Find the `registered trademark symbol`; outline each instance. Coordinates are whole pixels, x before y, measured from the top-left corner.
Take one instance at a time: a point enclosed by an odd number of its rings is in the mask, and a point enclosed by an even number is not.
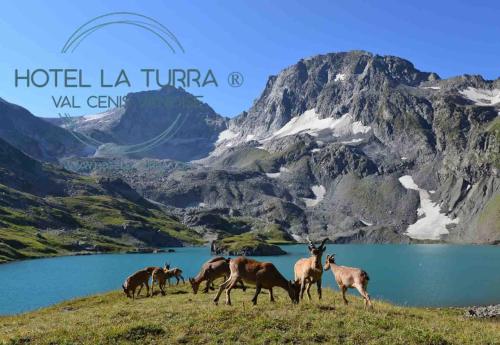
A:
[[[239,87],[243,84],[244,80],[243,75],[239,72],[231,72],[228,76],[228,84],[232,87]]]

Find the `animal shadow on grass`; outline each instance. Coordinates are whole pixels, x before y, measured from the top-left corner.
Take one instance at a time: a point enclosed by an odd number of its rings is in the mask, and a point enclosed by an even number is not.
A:
[[[163,296],[167,295],[166,294],[165,292],[157,291],[156,290],[153,294],[153,296],[157,296],[161,294]]]
[[[335,307],[327,305],[318,305],[318,309],[324,311],[332,311],[336,310]]]
[[[187,291],[179,290],[178,291],[174,291],[167,293],[170,294],[175,295],[184,294],[188,294],[188,292]]]

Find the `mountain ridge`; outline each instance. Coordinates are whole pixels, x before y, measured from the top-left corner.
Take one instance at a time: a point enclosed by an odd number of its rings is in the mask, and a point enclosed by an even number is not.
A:
[[[261,95],[249,110],[229,120],[213,115],[215,123],[202,141],[206,145],[204,154],[193,155],[186,148],[182,164],[153,155],[125,157],[66,157],[61,162],[65,167],[87,174],[122,178],[144,197],[163,204],[186,224],[195,227],[206,236],[226,236],[235,230],[234,223],[246,231],[261,232],[269,227],[297,239],[328,237],[333,241],[373,243],[429,241],[443,241],[455,243],[500,243],[499,212],[499,143],[500,79],[490,81],[478,76],[465,75],[443,80],[434,72],[420,72],[410,61],[392,56],[382,56],[361,51],[321,55],[301,60],[270,77]],[[202,128],[190,121],[183,129],[188,136]],[[136,94],[139,105],[151,102],[149,94]],[[185,92],[169,88],[167,93],[177,96]]]

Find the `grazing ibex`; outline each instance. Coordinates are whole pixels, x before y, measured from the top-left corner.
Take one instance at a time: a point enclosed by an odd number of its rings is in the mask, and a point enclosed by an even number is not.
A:
[[[256,285],[256,291],[252,301],[255,306],[258,296],[262,288],[269,290],[271,302],[274,302],[273,287],[280,287],[287,291],[289,296],[293,303],[298,303],[299,285],[294,282],[285,279],[272,263],[266,262],[260,262],[241,256],[230,260],[229,264],[230,268],[230,277],[221,285],[213,303],[217,304],[222,291],[226,289],[226,304],[231,306],[230,292],[236,285],[240,281],[244,281],[248,283],[252,283]]]
[[[189,279],[194,294],[197,294],[200,285],[203,281],[207,281],[206,286],[203,290],[203,293],[208,293],[209,289],[213,289],[213,282],[217,279],[223,277],[225,282],[230,275],[229,260],[223,257],[215,257],[204,263],[196,277]],[[243,290],[245,291],[245,287],[243,283],[244,282],[240,282]]]
[[[348,304],[345,294],[348,288],[356,288],[360,294],[364,299],[365,306],[373,307],[372,306],[369,295],[366,289],[368,284],[369,278],[368,274],[365,271],[358,268],[347,267],[345,266],[340,266],[335,263],[335,254],[327,255],[325,264],[324,269],[327,270],[331,269],[337,283],[342,293],[342,297],[345,304]]]
[[[135,292],[137,287],[139,287],[139,291],[136,293],[138,297],[140,293],[144,284],[147,289],[147,295],[149,295],[149,287],[148,283],[151,275],[152,274],[145,269],[136,272],[127,278],[122,287],[125,294],[130,298],[135,299]],[[132,292],[132,296],[130,296],[130,292]]]
[[[300,298],[303,299],[304,291],[306,291],[310,301],[311,300],[310,289],[312,285],[316,282],[319,299],[322,299],[322,279],[323,269],[321,261],[323,252],[326,250],[325,244],[328,238],[325,238],[321,243],[319,247],[317,247],[309,240],[308,248],[312,257],[299,259],[296,263],[294,267],[295,281],[299,283],[301,287],[300,294]]]

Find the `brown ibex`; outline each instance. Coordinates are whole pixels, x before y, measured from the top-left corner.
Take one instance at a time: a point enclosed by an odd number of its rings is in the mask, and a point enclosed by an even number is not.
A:
[[[147,290],[147,297],[149,294],[149,284],[148,284],[151,274],[148,270],[144,269],[136,272],[127,278],[122,286],[124,293],[130,298],[135,299],[135,292],[137,287],[139,287],[139,291],[136,293],[138,297],[142,289],[143,285],[145,285]],[[132,292],[132,296],[130,296],[130,292]]]
[[[156,267],[152,272],[151,276],[152,278],[151,293],[151,297],[153,297],[154,289],[154,285],[155,281],[158,282],[159,287],[162,295],[165,295],[165,291],[164,289],[166,284],[167,276],[168,269],[166,267],[162,268],[160,267]]]
[[[324,269],[327,270],[331,269],[334,276],[335,280],[339,287],[342,293],[342,297],[345,304],[348,304],[345,294],[348,288],[356,288],[360,294],[364,299],[365,307],[367,306],[372,307],[369,295],[366,289],[368,284],[369,278],[368,274],[365,271],[358,268],[347,267],[345,266],[340,266],[335,263],[335,254],[327,255],[325,264]]]
[[[225,282],[230,275],[229,260],[223,257],[216,257],[211,259],[204,263],[196,277],[189,279],[194,294],[197,294],[200,285],[203,281],[207,281],[206,286],[203,290],[203,293],[208,293],[209,289],[213,289],[213,282],[217,279],[223,277]],[[245,287],[243,283],[244,282],[240,282],[243,290],[245,291]]]
[[[177,268],[170,269],[166,269],[165,272],[167,276],[166,280],[167,279],[169,283],[170,286],[170,278],[175,278],[177,281],[176,285],[178,285],[181,278],[182,280],[182,282],[185,283],[185,281],[182,275],[182,271],[183,272],[180,268],[175,267]]]
[[[272,263],[266,262],[260,262],[241,256],[230,260],[229,264],[230,268],[230,277],[221,285],[213,303],[217,304],[222,291],[226,289],[226,304],[231,306],[230,292],[236,285],[240,281],[251,283],[256,285],[256,291],[252,301],[255,306],[259,294],[262,288],[269,290],[271,302],[274,302],[273,287],[280,287],[287,291],[289,296],[293,303],[298,303],[299,285],[294,282],[286,280]]]
[[[309,243],[308,248],[312,257],[299,259],[296,263],[294,267],[295,281],[299,283],[301,287],[300,294],[300,298],[303,299],[304,291],[306,291],[310,301],[311,300],[310,289],[312,285],[316,282],[319,299],[322,299],[322,277],[323,271],[322,262],[322,254],[326,249],[325,244],[328,238],[325,238],[317,248],[308,238]]]

